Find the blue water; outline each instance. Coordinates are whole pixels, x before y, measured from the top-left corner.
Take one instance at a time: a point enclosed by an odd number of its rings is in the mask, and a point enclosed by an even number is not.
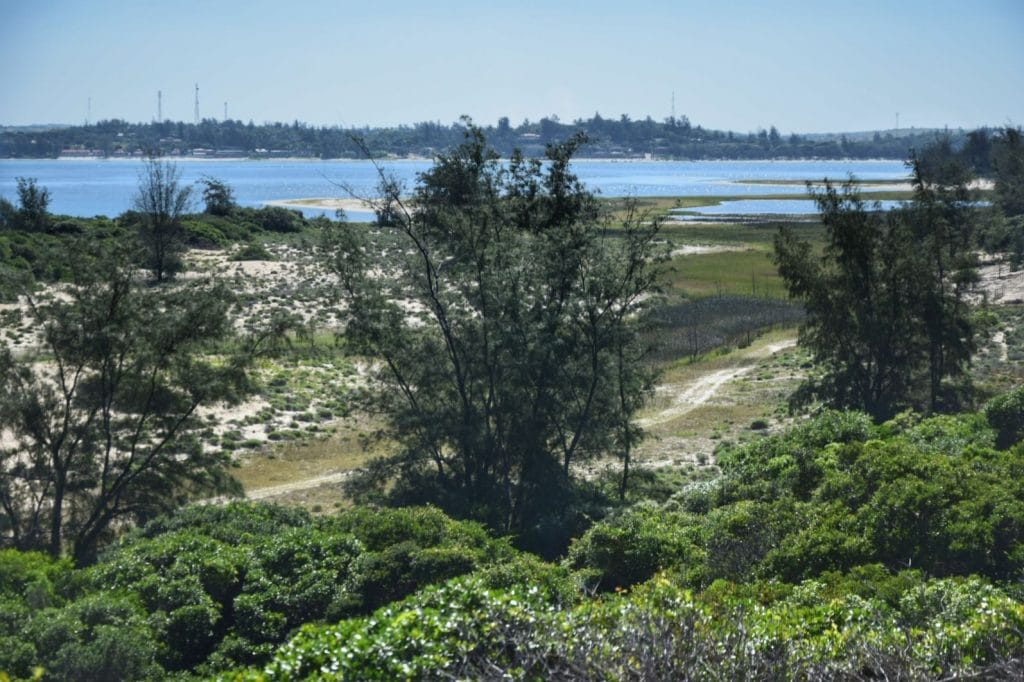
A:
[[[849,174],[864,180],[905,180],[907,172],[902,161],[888,160],[866,161],[717,161],[689,162],[645,161],[583,161],[573,163],[575,171],[589,188],[609,197],[675,195],[701,196],[731,194],[782,194],[803,191],[799,186],[751,184],[744,180],[845,180]],[[256,207],[275,200],[321,197],[350,197],[345,187],[361,196],[373,196],[379,176],[371,163],[365,161],[257,160],[209,160],[190,159],[177,161],[183,182],[192,183],[208,175],[232,186],[239,204]],[[142,161],[123,159],[98,160],[88,159],[39,160],[0,159],[0,196],[16,201],[16,177],[32,177],[51,191],[51,212],[76,216],[117,215],[130,208]],[[385,168],[412,189],[418,174],[430,167],[431,161],[388,161]],[[349,212],[350,219],[361,220],[370,216],[364,212]],[[307,215],[333,214],[322,209],[303,209]]]
[[[717,205],[694,207],[678,211],[678,217],[685,219],[697,219],[701,216],[748,215],[810,215],[819,213],[817,205],[812,199],[743,199],[724,201]],[[900,201],[885,200],[879,202],[881,210],[888,210],[902,205]]]

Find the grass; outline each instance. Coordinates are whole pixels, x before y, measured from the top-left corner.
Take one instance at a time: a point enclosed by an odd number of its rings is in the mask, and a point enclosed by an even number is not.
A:
[[[705,403],[666,420],[647,426],[648,438],[637,447],[636,457],[639,462],[672,463],[677,465],[687,461],[702,465],[713,465],[714,461],[711,455],[720,444],[757,438],[790,419],[786,407],[788,397],[802,379],[806,353],[796,348],[789,348],[769,357],[762,357],[767,346],[795,338],[793,327],[767,331],[747,348],[725,349],[710,353],[694,361],[680,360],[664,365],[659,384],[669,389],[658,392],[638,416],[642,419],[657,416],[672,405],[674,398],[672,387],[686,387],[709,373],[750,366],[748,371],[721,386],[712,398]],[[749,427],[756,421],[764,421],[770,428],[753,430]]]
[[[750,248],[742,251],[730,251],[678,256],[672,260],[670,266],[663,275],[662,285],[667,293],[687,298],[728,295],[745,295],[755,297],[786,298],[785,288],[769,253],[761,249]]]
[[[377,428],[378,424],[364,414],[342,422],[328,437],[296,442],[285,442],[267,445],[261,450],[247,454],[239,463],[233,474],[247,492],[300,482],[330,473],[355,470],[364,465],[369,459],[386,453],[391,444],[366,436]],[[340,497],[340,492],[335,491],[335,498]]]

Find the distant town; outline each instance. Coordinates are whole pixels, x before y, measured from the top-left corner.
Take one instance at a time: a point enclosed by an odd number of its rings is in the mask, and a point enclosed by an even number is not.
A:
[[[466,128],[464,123],[423,122],[393,127],[317,127],[300,122],[255,124],[251,121],[206,119],[191,123],[168,121],[135,123],[115,119],[71,126],[52,125],[0,127],[0,158],[126,158],[150,156],[209,158],[363,158],[368,154],[378,158],[429,158],[462,142]],[[625,115],[608,119],[596,114],[589,119],[564,122],[553,116],[514,125],[504,116],[495,125],[482,127],[490,144],[504,157],[519,149],[529,155],[542,154],[546,145],[582,132],[588,139],[579,156],[593,158],[702,160],[723,159],[905,158],[911,150],[923,148],[945,136],[957,147],[968,139],[964,129],[895,129],[850,133],[818,134],[781,134],[775,126],[744,133],[711,129],[692,124],[686,116],[634,120]]]

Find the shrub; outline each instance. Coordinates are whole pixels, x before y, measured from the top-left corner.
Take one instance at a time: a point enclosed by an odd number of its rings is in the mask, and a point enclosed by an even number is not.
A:
[[[257,243],[251,243],[244,246],[230,256],[229,260],[236,261],[274,260],[273,256],[266,248],[263,244]]]
[[[267,231],[283,233],[298,232],[303,229],[305,221],[301,212],[296,210],[291,210],[275,206],[265,206],[255,211],[253,215],[254,220],[260,228]]]
[[[629,587],[649,579],[659,570],[670,567],[682,567],[697,563],[703,558],[699,540],[700,523],[697,517],[684,513],[666,513],[654,506],[641,505],[595,525],[571,545],[566,563],[569,568],[586,571],[596,588],[606,591]]]
[[[1024,385],[992,399],[985,407],[985,416],[990,426],[997,431],[996,443],[999,448],[1005,449],[1024,439]]]

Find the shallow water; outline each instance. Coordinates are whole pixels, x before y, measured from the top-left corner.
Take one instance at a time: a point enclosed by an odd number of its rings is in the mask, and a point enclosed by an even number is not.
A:
[[[844,180],[851,174],[862,180],[906,180],[906,169],[902,161],[888,160],[864,161],[706,161],[698,162],[581,160],[572,165],[587,187],[608,197],[629,196],[701,196],[758,194],[790,194],[803,191],[799,185],[751,184],[749,180]],[[270,201],[318,197],[373,196],[379,177],[371,162],[344,160],[216,160],[184,159],[177,161],[183,183],[193,183],[208,175],[232,186],[237,202],[244,206],[260,206]],[[42,160],[0,159],[0,196],[16,201],[16,177],[33,177],[51,192],[51,212],[76,216],[117,215],[130,208],[143,161],[136,159],[48,159]],[[418,174],[430,168],[431,161],[386,161],[385,168],[411,189]],[[315,208],[302,208],[307,215],[333,215],[333,211]],[[350,211],[350,219],[365,219],[369,214]]]
[[[736,200],[724,201],[717,205],[695,207],[674,211],[679,219],[698,219],[703,216],[748,215],[782,215],[797,216],[818,214],[818,208],[815,202],[809,199],[758,199],[754,200]],[[886,200],[879,202],[881,210],[888,210],[902,205],[900,201]]]

